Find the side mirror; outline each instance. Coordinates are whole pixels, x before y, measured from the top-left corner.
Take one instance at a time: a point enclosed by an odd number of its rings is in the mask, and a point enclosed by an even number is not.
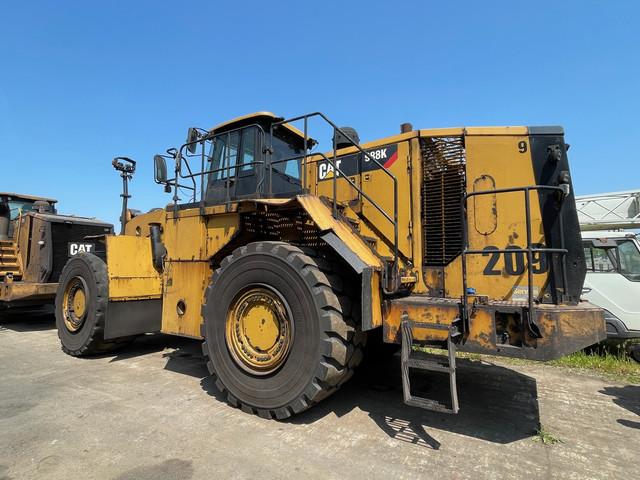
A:
[[[154,155],[154,170],[155,182],[161,184],[167,184],[167,169],[166,162],[165,158],[161,155]]]
[[[197,147],[197,141],[200,137],[200,135],[196,128],[190,127],[188,131],[186,143],[187,143],[187,149],[190,153],[195,154]]]

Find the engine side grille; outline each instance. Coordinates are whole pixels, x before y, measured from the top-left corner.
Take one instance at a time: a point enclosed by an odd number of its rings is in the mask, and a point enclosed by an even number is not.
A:
[[[447,264],[462,252],[463,244],[462,219],[462,198],[464,194],[466,185],[465,176],[465,165],[466,161],[463,137],[435,137],[421,139],[423,178],[421,191],[422,201],[422,224],[424,257],[422,262],[426,266],[443,266]]]

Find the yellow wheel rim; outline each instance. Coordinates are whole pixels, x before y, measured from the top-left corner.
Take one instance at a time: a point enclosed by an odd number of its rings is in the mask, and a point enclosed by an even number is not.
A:
[[[87,287],[85,281],[79,277],[75,277],[70,280],[65,289],[63,297],[63,315],[66,328],[71,332],[76,332],[81,328],[86,318],[87,312]]]
[[[263,375],[273,372],[282,365],[290,350],[293,337],[293,326],[288,306],[285,301],[277,292],[265,286],[256,286],[241,292],[232,303],[227,314],[225,331],[226,335],[226,342],[233,358],[244,370],[257,375]]]

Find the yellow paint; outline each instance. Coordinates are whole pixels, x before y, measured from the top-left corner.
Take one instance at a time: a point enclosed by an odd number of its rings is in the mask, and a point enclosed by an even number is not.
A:
[[[321,231],[329,230],[333,230],[336,234],[358,257],[362,261],[366,264],[374,268],[379,268],[383,265],[380,260],[372,251],[362,238],[356,234],[343,222],[333,218],[331,209],[325,204],[318,197],[310,195],[301,195],[297,197],[299,202],[308,213]]]
[[[207,261],[186,262],[180,261],[167,261],[165,265],[163,278],[164,282],[163,298],[162,333],[174,334],[200,338],[201,312],[205,290],[210,280],[211,274],[211,269]],[[178,311],[178,302],[182,302],[185,306],[184,312],[181,316]]]
[[[258,305],[250,309],[242,320],[243,324],[242,329],[244,334],[252,345],[261,350],[266,350],[273,347],[278,337],[279,330],[277,317],[271,309],[263,305]]]
[[[169,259],[190,261],[207,259],[206,245],[204,241],[206,233],[205,222],[205,218],[199,215],[199,210],[196,208],[181,212],[183,216],[178,219],[168,219],[164,227],[164,231],[163,240],[168,252]]]
[[[271,112],[265,111],[261,111],[237,117],[228,121],[218,124],[210,132],[217,133],[225,127],[233,127],[234,124],[242,122],[249,119],[255,119],[256,123],[265,119],[272,121],[278,121],[282,119]],[[286,123],[281,125],[298,137],[304,138],[304,133],[291,124]],[[307,140],[312,140],[308,135]]]
[[[532,186],[536,184],[530,152],[520,153],[518,142],[528,142],[528,136],[500,134],[490,135],[481,133],[484,129],[475,129],[475,135],[465,137],[467,161],[467,184],[470,191]],[[523,192],[479,196],[470,198],[467,205],[469,248],[479,250],[491,245],[502,250],[508,246],[526,247],[527,242],[525,216],[525,201]],[[491,257],[477,254],[467,256],[467,285],[475,289],[478,295],[487,295],[490,299],[510,300],[515,289],[521,293],[527,289],[527,274],[509,275],[505,269],[504,255],[500,255],[495,269],[501,271],[500,275],[484,275],[483,271]],[[462,295],[462,275],[461,262],[459,258],[445,268],[445,286],[448,296],[456,298]],[[544,244],[544,239],[539,200],[536,192],[530,192],[532,243]],[[548,273],[534,275],[534,292],[541,291]],[[514,127],[508,131],[520,131]]]
[[[472,197],[473,208],[476,213],[473,218],[474,222],[473,225],[476,231],[483,235],[490,235],[496,230],[497,226],[498,218],[496,214],[497,202],[497,194],[486,194]],[[492,176],[484,174],[477,178],[473,182],[472,192],[479,192],[496,189],[495,181]],[[477,212],[485,212],[481,215]]]
[[[162,294],[161,277],[153,266],[151,251],[151,244],[149,238],[123,235],[125,236],[106,236],[107,256],[107,268],[109,280],[109,299],[114,301],[139,299],[160,298]]]
[[[242,238],[243,215],[249,213],[305,210],[320,232],[333,231],[355,255],[373,271],[371,281],[373,326],[384,326],[387,340],[397,341],[401,315],[408,311],[412,319],[446,326],[459,315],[459,300],[462,294],[462,264],[460,256],[441,269],[433,267],[423,271],[422,236],[422,155],[420,139],[425,137],[465,136],[467,192],[535,185],[530,151],[520,153],[519,142],[529,143],[528,127],[459,127],[454,128],[419,130],[391,136],[362,144],[364,150],[396,144],[398,159],[388,168],[397,180],[397,210],[399,265],[404,280],[416,279],[412,292],[439,296],[441,287],[450,301],[415,303],[387,299],[380,288],[385,260],[392,256],[393,224],[343,178],[336,178],[339,219],[334,218],[332,210],[333,180],[319,181],[317,177],[321,155],[309,155],[306,174],[308,194],[290,198],[244,200],[226,205],[199,207],[175,211],[171,208],[136,217],[126,226],[133,243],[108,238],[110,299],[163,298],[163,333],[200,337],[201,309],[205,290],[211,278],[211,260],[236,239]],[[243,296],[225,318],[227,340],[237,361],[259,373],[276,367],[285,354],[277,348],[282,338],[295,333],[287,329],[277,299],[257,300],[241,308]],[[490,245],[502,249],[509,245],[525,247],[526,237],[523,192],[473,197],[467,205],[470,248],[481,249]],[[494,276],[482,275],[489,257],[474,254],[468,257],[468,285],[491,300],[510,300],[514,290],[522,292],[526,284],[526,274],[515,276],[505,274],[502,254],[496,267],[502,274]],[[372,170],[348,178],[390,215],[394,214],[393,181],[381,170]],[[484,307],[473,313],[469,341],[483,348],[494,348],[491,335],[495,329],[492,311]],[[167,256],[162,278],[153,269],[148,236],[150,223],[160,223]],[[544,243],[538,194],[532,193],[531,202],[533,243]],[[213,131],[231,127],[240,122],[275,119],[271,112],[260,112],[219,124]],[[444,340],[448,331],[437,328],[418,328],[415,333],[416,340]],[[547,280],[547,274],[537,274],[533,286],[540,291]],[[355,147],[338,150],[338,156],[356,153]],[[284,126],[300,137],[301,133],[292,126]],[[573,325],[575,314],[568,314],[568,324]],[[253,292],[266,298],[268,294]],[[557,325],[555,318],[549,325]]]
[[[125,235],[148,237],[149,235],[149,226],[154,223],[159,224],[163,224],[166,217],[166,212],[163,208],[158,208],[146,213],[135,217],[125,224]]]
[[[473,136],[477,135],[482,136],[524,136],[528,135],[528,127],[522,126],[498,126],[496,127],[468,127],[464,129],[467,136]]]
[[[458,316],[459,310],[458,306],[454,302],[442,304],[430,303],[428,297],[424,297],[424,301],[415,301],[420,297],[412,297],[409,299],[399,299],[386,302],[384,311],[385,339],[388,342],[400,343],[400,328],[402,315],[406,313],[410,321],[432,324],[440,326],[448,326]],[[413,336],[415,340],[424,341],[446,341],[449,331],[437,328],[426,328],[422,327],[413,329]]]
[[[226,342],[232,356],[239,364],[243,368],[257,375],[270,373],[279,367],[285,359],[291,347],[294,333],[292,320],[284,304],[278,295],[268,288],[258,287],[247,290],[238,297],[231,307],[227,315],[225,327]]]
[[[74,311],[78,317],[84,316],[86,305],[86,297],[83,289],[79,289],[75,294],[73,298],[73,307]]]
[[[62,300],[62,314],[65,326],[71,332],[75,332],[79,330],[84,322],[86,311],[86,298],[84,290],[84,285],[79,277],[74,277],[66,286]]]
[[[363,235],[380,239],[377,249],[380,255],[387,256],[391,255],[394,238],[394,224],[384,216],[380,209],[393,219],[394,213],[394,180],[381,168],[349,177],[349,179],[377,204],[378,208],[363,196],[344,178],[336,178],[338,202],[351,205],[352,210],[357,211]],[[397,145],[397,160],[387,169],[397,180],[398,210],[398,250],[409,258],[412,254],[411,239],[408,234],[412,208],[410,182],[407,172],[408,160],[411,148],[410,139],[417,137],[417,133],[413,132],[386,138],[387,142],[378,141],[362,144],[364,150],[389,145]],[[322,181],[317,180],[317,163],[324,160],[316,156],[310,160],[309,179],[312,186],[311,191],[322,197],[333,198],[333,181],[330,174]],[[356,153],[355,147],[338,150],[338,156]],[[326,154],[329,158],[332,154]]]
[[[492,127],[457,127],[445,128],[423,129],[419,130],[420,137],[444,137],[465,135],[468,136],[497,136],[528,135],[528,127],[524,126],[496,126]]]
[[[205,219],[206,223],[206,258],[209,258],[218,253],[220,249],[227,245],[232,238],[239,232],[240,226],[240,216],[237,214],[221,214],[214,216],[209,216]]]
[[[52,300],[55,296],[58,284],[56,283],[37,283],[17,281],[11,282],[6,280],[0,283],[0,301],[5,302],[11,302],[25,299],[38,300]]]

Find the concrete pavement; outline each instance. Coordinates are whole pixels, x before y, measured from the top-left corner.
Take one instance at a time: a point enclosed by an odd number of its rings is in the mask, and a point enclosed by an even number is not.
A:
[[[474,478],[636,478],[640,461],[640,385],[626,385],[545,365],[507,366],[467,360],[458,361],[461,413],[456,416],[427,412],[403,405],[398,357],[381,368],[367,367],[334,396],[305,413],[284,422],[268,421],[246,414],[223,403],[207,375],[197,341],[161,335],[147,335],[117,353],[86,359],[71,358],[61,352],[51,315],[13,315],[0,318],[0,480],[81,478],[86,479],[314,478],[434,478],[443,479]],[[540,422],[564,443],[548,446],[534,441],[536,428]],[[426,376],[415,381],[421,389],[438,388],[445,379],[431,383]]]

